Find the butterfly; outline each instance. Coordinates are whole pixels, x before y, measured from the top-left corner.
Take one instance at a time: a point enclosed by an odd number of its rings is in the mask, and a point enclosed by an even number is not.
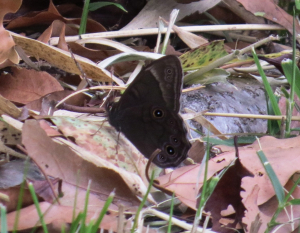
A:
[[[183,74],[181,63],[177,56],[169,55],[155,61],[143,68],[131,84],[127,88],[118,102],[112,102],[108,103],[107,107],[109,123],[118,131],[123,133],[145,157],[149,158],[157,148],[161,150],[153,160],[156,165],[163,168],[170,167],[177,167],[186,157],[191,145],[187,137],[187,132],[183,120],[179,114]]]

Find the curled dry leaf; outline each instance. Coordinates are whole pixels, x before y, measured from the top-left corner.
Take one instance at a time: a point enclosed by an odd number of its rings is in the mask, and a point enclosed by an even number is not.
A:
[[[67,25],[63,22],[59,20],[54,20],[48,28],[41,34],[37,40],[42,41],[40,42],[48,43],[49,39],[52,37],[58,37],[60,34],[62,27],[65,26],[65,35],[73,35],[77,33],[77,32],[74,28],[69,25]]]
[[[14,13],[18,10],[21,5],[22,1],[21,0],[18,0],[14,1],[1,1],[0,4],[0,42],[1,40],[0,47],[0,64],[4,63],[7,59],[14,63],[19,63],[19,57],[17,53],[14,48],[15,44],[10,34],[7,30],[4,29],[3,24],[3,19],[5,15],[6,14],[11,12]]]
[[[181,39],[183,41],[187,44],[189,48],[193,49],[198,47],[206,43],[208,43],[208,40],[203,37],[199,35],[197,35],[182,29],[181,28],[176,26],[177,25],[173,25],[172,28]]]

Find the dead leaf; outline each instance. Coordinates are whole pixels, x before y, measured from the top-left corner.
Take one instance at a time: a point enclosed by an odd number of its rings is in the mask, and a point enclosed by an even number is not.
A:
[[[0,79],[0,93],[6,98],[17,103],[25,104],[29,102],[40,98],[40,97],[55,91],[59,91],[63,89],[59,82],[53,77],[45,72],[38,71],[32,70],[28,70],[24,68],[21,69],[16,67],[12,67],[12,74],[1,74]]]
[[[71,223],[74,209],[74,207],[66,206],[52,205],[46,202],[39,203],[41,211],[45,214],[43,218],[46,224],[48,224],[59,221],[61,225],[67,223]],[[17,230],[21,230],[32,229],[38,222],[38,226],[40,226],[39,217],[35,205],[32,205],[19,210],[19,217],[23,221],[19,221]],[[117,216],[111,214],[111,216],[107,213],[104,217],[103,221],[102,221],[100,226],[105,229],[109,230],[114,228],[116,233],[117,221]],[[13,231],[16,217],[16,212],[13,212],[7,215],[7,227],[9,231]],[[98,209],[98,211],[88,210],[86,222],[87,223],[96,216],[100,213],[101,209]],[[83,210],[79,209],[75,209],[76,216],[80,213],[78,212]]]
[[[115,201],[119,201],[126,200],[125,204],[131,203],[136,204],[139,202],[128,187],[120,175],[115,171],[107,167],[100,167],[93,163],[80,157],[66,146],[53,142],[39,126],[38,122],[34,120],[27,120],[23,127],[23,139],[22,141],[25,146],[28,153],[39,165],[44,170],[47,175],[60,178],[63,180],[63,185],[66,182],[76,187],[77,185],[82,188],[86,188],[89,180],[92,180],[91,191],[98,193],[103,198],[108,196],[113,189],[116,193]],[[80,178],[78,182],[78,171],[80,175]]]
[[[81,74],[69,52],[64,51],[60,49],[43,43],[32,39],[30,39],[14,33],[12,33],[13,38],[16,44],[20,46],[26,53],[28,55],[36,57],[39,59],[43,59],[47,61],[51,64],[67,72],[75,74],[82,75]],[[112,81],[110,73],[104,69],[99,68],[96,64],[88,59],[81,57],[77,55],[74,55],[77,61],[80,65],[85,73],[86,73],[87,77],[92,79],[96,81],[108,82]]]
[[[21,144],[21,131],[18,130],[12,126],[3,121],[0,121],[0,137],[4,144],[12,146],[14,145]]]
[[[49,6],[48,11],[35,12],[35,13],[30,12],[29,14],[19,17],[11,21],[10,22],[6,27],[9,30],[13,30],[11,29],[26,27],[34,25],[49,25],[55,20],[59,20],[67,24],[72,25],[75,29],[74,25],[80,26],[80,19],[69,19],[62,17],[56,8],[51,0],[49,3]],[[87,33],[98,32],[102,32],[107,30],[99,23],[93,20],[89,19],[88,18],[87,25]],[[78,29],[80,27],[77,27],[77,31]]]
[[[174,9],[179,9],[179,14],[176,21],[180,21],[182,19],[187,15],[197,12],[202,13],[213,7],[218,4],[221,0],[208,0],[198,1],[193,3],[187,4],[179,4],[172,0],[166,0],[162,1],[159,0],[149,1],[143,9],[133,20],[120,30],[129,30],[139,28],[156,28],[157,26],[156,24],[159,17],[163,18],[168,19],[170,12]]]
[[[26,107],[33,110],[41,112],[48,112],[47,105],[46,107],[44,103],[46,102],[50,103],[54,101],[55,102],[55,106],[56,102],[61,100],[67,96],[72,94],[75,91],[67,90],[63,90],[61,91],[56,91],[46,95],[38,99],[33,101],[26,104]],[[68,104],[76,106],[84,106],[85,101],[87,101],[91,98],[82,93],[78,93],[77,95],[73,96],[65,101],[66,104]]]
[[[170,173],[159,177],[155,180],[160,183],[158,184],[170,192],[175,192],[176,197],[177,197],[185,204],[193,209],[197,209],[197,196],[202,185],[204,177],[203,174],[204,168],[201,174],[199,174],[200,166],[199,164],[195,165],[191,165],[179,168]],[[235,155],[231,153],[230,155],[226,154],[226,155],[219,156],[209,160],[209,166],[208,164],[209,169],[207,179],[211,178],[215,174],[227,166],[235,159]]]
[[[0,39],[1,43],[0,48],[0,64],[4,63],[6,60],[10,60],[11,62],[16,64],[19,63],[19,57],[17,53],[14,48],[15,43],[14,42],[10,34],[7,30],[4,29],[3,24],[3,19],[6,14],[11,12],[15,13],[19,8],[21,6],[22,0],[10,1],[5,0],[7,1],[1,1],[0,4],[0,10],[1,8],[0,15]],[[7,65],[9,64],[8,62]]]
[[[262,5],[261,0],[255,0],[251,1],[245,0],[236,0],[244,6],[246,10],[250,11],[253,14],[258,14],[259,12],[259,16],[263,17],[272,21],[284,27],[292,34],[293,34],[293,17],[286,12],[281,8],[272,0],[264,0]],[[300,28],[299,24],[295,24],[296,33],[298,34],[300,32]]]
[[[12,103],[7,99],[5,98],[0,94],[0,115],[5,114],[15,118],[17,118],[21,115],[21,111]]]
[[[229,168],[218,183],[214,191],[208,200],[205,206],[204,210],[211,213],[212,221],[213,225],[212,230],[219,232],[225,233],[229,232],[233,232],[232,228],[238,228],[237,226],[242,222],[242,218],[244,215],[245,208],[241,201],[242,199],[240,194],[242,190],[241,186],[241,182],[244,177],[249,177],[253,176],[241,163],[239,159],[237,159],[234,165]],[[228,218],[225,218],[225,214],[223,211],[229,207],[233,208],[230,214],[235,213]],[[223,219],[233,219],[230,221],[225,225]],[[199,199],[197,203],[198,205],[200,200]]]
[[[52,117],[51,119],[63,134],[67,137],[73,137],[77,145],[110,162],[116,166],[124,169],[131,172],[139,174],[141,177],[144,172],[148,160],[141,154],[137,150],[132,147],[126,147],[126,142],[123,138],[118,136],[118,134],[113,127],[104,122],[90,122],[78,119],[66,117]]]

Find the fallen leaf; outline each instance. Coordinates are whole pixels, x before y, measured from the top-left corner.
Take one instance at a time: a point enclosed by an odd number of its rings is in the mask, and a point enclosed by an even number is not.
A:
[[[260,16],[270,20],[284,27],[292,34],[293,34],[293,16],[290,15],[281,8],[272,0],[264,0],[262,5],[261,0],[255,0],[251,1],[245,0],[236,0],[240,3],[245,7],[245,9],[253,13],[253,14],[257,14],[259,12],[261,13]],[[296,33],[298,34],[300,32],[300,28],[299,24],[295,24]]]
[[[53,46],[48,45],[38,41],[31,39],[25,37],[14,33],[11,34],[16,44],[20,46],[25,51],[27,55],[33,56],[47,61],[51,64],[67,72],[81,75],[81,73],[69,52],[67,52]],[[87,77],[92,79],[96,81],[108,82],[112,82],[111,76],[112,76],[109,72],[104,69],[99,68],[95,63],[83,57],[74,54],[76,60],[80,65],[84,72],[86,73]]]
[[[78,186],[82,188],[86,188],[89,180],[92,180],[91,186],[91,190],[101,196],[101,198],[106,197],[115,189],[116,194],[115,201],[120,201],[125,200],[125,204],[131,203],[136,204],[139,202],[136,197],[129,188],[121,175],[109,167],[108,166],[99,166],[99,158],[89,158],[95,161],[94,162],[90,161],[86,158],[83,159],[71,150],[65,145],[61,145],[52,141],[40,127],[38,122],[34,120],[27,120],[23,127],[22,141],[26,148],[30,157],[34,158],[34,159],[44,171],[48,175],[62,179],[64,186],[64,182],[71,184],[75,187]],[[145,187],[136,187],[137,192],[141,192]],[[133,181],[136,174],[127,174]],[[80,179],[78,180],[78,173],[80,171]]]
[[[126,147],[126,140],[119,136],[115,129],[109,125],[105,122],[90,122],[79,119],[72,118],[68,117],[52,117],[51,119],[54,123],[65,136],[74,138],[77,145],[110,162],[116,166],[137,174],[142,177],[148,160],[132,146]]]
[[[30,70],[23,68],[11,67],[12,73],[10,74],[0,74],[0,94],[6,98],[14,102],[24,104],[29,103],[29,102],[40,98],[40,97],[55,91],[59,91],[63,90],[63,89],[59,82],[53,77],[49,74],[45,72],[40,71]]]
[[[4,16],[8,13],[15,13],[20,8],[22,1],[23,0],[17,0],[15,1],[1,1],[0,4],[0,10],[1,8],[0,15],[0,39],[1,43],[0,48],[0,64],[3,64],[6,60],[10,60],[11,62],[16,64],[19,63],[19,57],[17,53],[14,48],[15,44],[13,40],[8,31],[4,29],[3,24],[3,20]],[[9,64],[8,62],[7,65]]]

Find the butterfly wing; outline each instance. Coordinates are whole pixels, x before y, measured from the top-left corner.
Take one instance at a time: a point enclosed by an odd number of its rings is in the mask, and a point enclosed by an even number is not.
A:
[[[118,110],[122,111],[121,110],[132,107],[132,104],[138,105],[151,100],[152,103],[160,103],[163,101],[167,108],[178,113],[180,106],[180,99],[182,86],[182,82],[183,72],[181,66],[180,60],[175,56],[169,55],[171,56],[166,56],[153,62],[142,70],[128,87],[122,96],[122,97],[118,103]]]
[[[161,149],[161,153],[152,161],[161,167],[169,167],[176,166],[185,159],[188,151],[191,145],[186,137],[186,130],[184,126],[182,118],[178,114],[180,106],[180,97],[182,86],[182,70],[180,62],[178,58],[174,56],[167,56],[157,60],[144,68],[136,78],[129,86],[121,97],[120,101],[114,104],[109,112],[109,121],[115,128],[123,133],[137,148],[148,159],[157,148]]]

